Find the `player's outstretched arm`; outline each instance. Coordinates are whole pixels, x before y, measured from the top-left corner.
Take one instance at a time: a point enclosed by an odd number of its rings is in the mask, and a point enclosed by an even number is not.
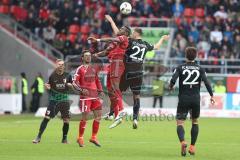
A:
[[[94,43],[97,42],[116,42],[120,43],[121,41],[120,42],[119,38],[114,38],[108,37],[110,38],[104,38],[98,39],[94,37],[89,37],[88,40]]]
[[[103,57],[107,56],[107,52],[108,51],[104,50],[103,51],[93,54],[94,57]]]
[[[160,40],[159,39],[158,44],[157,42],[154,46],[154,50],[159,50],[164,41],[167,41],[169,39],[169,35],[165,35],[163,36],[162,36]]]
[[[170,81],[169,88],[169,90],[173,90],[173,88],[179,76],[179,67],[177,67],[174,71],[174,73]]]
[[[106,20],[110,23],[112,28],[115,35],[119,32],[119,30],[115,23],[110,15],[105,15]]]

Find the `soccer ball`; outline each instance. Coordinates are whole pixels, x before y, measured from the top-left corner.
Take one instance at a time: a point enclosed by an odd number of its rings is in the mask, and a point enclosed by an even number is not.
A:
[[[127,15],[131,13],[132,9],[132,8],[131,4],[127,2],[123,2],[120,6],[120,10],[122,14]]]

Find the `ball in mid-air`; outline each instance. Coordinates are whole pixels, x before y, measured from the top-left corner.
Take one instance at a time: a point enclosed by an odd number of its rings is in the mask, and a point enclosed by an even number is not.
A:
[[[123,2],[120,6],[120,10],[122,14],[127,15],[131,13],[132,9],[132,8],[131,4],[127,2]]]

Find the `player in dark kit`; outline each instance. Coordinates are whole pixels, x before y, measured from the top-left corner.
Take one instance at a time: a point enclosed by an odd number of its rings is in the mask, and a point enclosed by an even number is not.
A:
[[[67,144],[67,134],[69,129],[70,109],[70,105],[68,93],[69,90],[68,83],[72,83],[72,79],[70,75],[65,72],[64,61],[62,60],[57,60],[56,63],[56,68],[49,78],[49,82],[45,84],[46,89],[49,90],[49,104],[46,111],[45,116],[40,126],[38,135],[37,136],[32,142],[36,144],[40,142],[41,138],[42,135],[50,119],[50,118],[54,118],[60,111],[63,122],[63,126],[62,130],[63,132],[62,143]]]
[[[125,69],[124,73],[121,78],[120,85],[120,89],[122,92],[127,90],[130,86],[130,88],[133,94],[133,129],[137,129],[137,122],[140,106],[140,93],[142,84],[143,72],[143,65],[145,56],[148,51],[156,50],[160,50],[159,49],[164,41],[169,39],[169,36],[167,35],[162,36],[160,40],[155,44],[153,45],[143,40],[142,39],[142,29],[138,28],[135,28],[132,34],[130,39],[129,37],[129,44],[127,49],[125,53],[125,60],[124,58],[125,65]],[[117,27],[115,23],[112,18],[108,15],[106,15],[106,19],[111,23],[112,28],[115,33],[117,33],[119,29]],[[113,110],[109,113],[108,117],[110,117],[112,113],[113,115]]]
[[[138,28],[135,28],[132,34],[130,39],[129,37],[129,45],[127,50],[125,54],[125,71],[121,78],[120,87],[121,91],[125,91],[130,87],[131,90],[133,94],[133,129],[137,129],[137,123],[140,106],[140,93],[142,85],[143,71],[143,65],[145,56],[148,51],[156,50],[160,50],[159,49],[164,41],[168,40],[169,36],[165,35],[160,38],[159,42],[153,45],[143,40],[142,39],[142,29]]]
[[[177,108],[177,113],[176,117],[177,121],[177,132],[181,145],[181,155],[186,157],[186,152],[187,144],[184,137],[185,132],[184,129],[184,123],[189,111],[191,118],[192,122],[191,135],[191,144],[189,149],[189,153],[194,156],[195,152],[195,145],[199,132],[198,119],[200,115],[200,91],[201,81],[203,81],[211,97],[210,99],[212,104],[216,103],[215,102],[213,95],[212,89],[207,79],[205,71],[199,65],[195,63],[195,59],[197,55],[197,50],[193,47],[187,47],[185,51],[186,57],[186,63],[178,66],[174,71],[174,73],[170,81],[169,88],[172,91],[177,79],[179,78],[179,100]]]

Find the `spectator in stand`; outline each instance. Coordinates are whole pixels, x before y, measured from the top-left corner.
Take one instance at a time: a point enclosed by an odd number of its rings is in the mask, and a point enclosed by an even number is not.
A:
[[[219,27],[217,26],[216,25],[214,31],[211,31],[210,34],[210,39],[212,42],[216,41],[217,42],[221,42],[223,38],[223,35],[221,31],[219,31]]]
[[[36,23],[36,19],[31,11],[30,13],[29,11],[28,18],[25,23],[25,27],[29,29],[33,34],[34,32],[37,24]]]
[[[214,13],[214,17],[220,17],[220,18],[225,20],[226,18],[227,20],[228,15],[226,11],[225,12],[225,7],[222,5],[220,6],[218,11]]]
[[[45,39],[48,43],[52,44],[54,39],[56,35],[56,32],[55,27],[54,29],[52,25],[48,25],[47,27],[43,28],[43,35],[44,41]]]
[[[81,44],[77,43],[74,45],[74,49],[70,52],[70,55],[80,55],[82,52],[82,48]]]
[[[231,31],[231,27],[228,25],[226,25],[226,30],[223,32],[224,40],[226,36],[232,46],[233,42],[233,32]]]
[[[192,26],[191,29],[191,30],[192,31],[188,32],[188,36],[192,37],[195,44],[196,43],[197,43],[199,39],[199,32],[196,28]]]
[[[235,39],[235,43],[233,47],[233,53],[235,58],[239,59],[240,57],[240,35],[237,35]]]
[[[181,3],[181,0],[175,0],[175,4],[172,5],[172,10],[174,17],[180,17],[184,11],[184,7]]]
[[[226,48],[228,51],[232,51],[232,45],[227,36],[224,36],[224,37],[221,43],[222,46],[226,46]]]
[[[188,36],[188,41],[187,46],[197,47],[196,46],[196,44],[194,40],[193,36]]]
[[[199,50],[203,49],[201,50],[205,51],[203,52],[207,54],[209,51],[211,47],[209,43],[210,42],[205,41],[207,40],[205,39],[200,38],[200,40],[197,45],[197,49]]]
[[[181,58],[184,57],[184,52],[187,45],[187,41],[179,32],[176,37],[176,38],[173,43],[173,47],[175,48],[177,52],[177,56]]]

